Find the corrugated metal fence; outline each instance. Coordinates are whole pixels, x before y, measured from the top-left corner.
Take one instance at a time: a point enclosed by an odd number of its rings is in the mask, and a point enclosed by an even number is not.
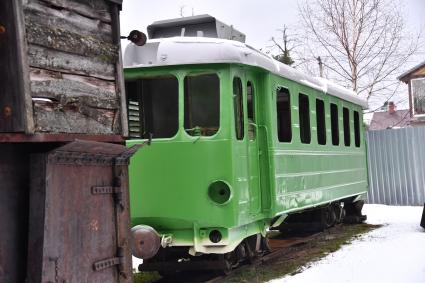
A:
[[[425,201],[425,127],[408,128],[374,131],[370,131],[366,133],[368,149],[369,188],[368,203],[375,203],[393,205],[423,205]]]

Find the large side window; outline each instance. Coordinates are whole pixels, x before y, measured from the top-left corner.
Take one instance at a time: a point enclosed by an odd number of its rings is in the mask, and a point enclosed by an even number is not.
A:
[[[360,120],[359,113],[358,111],[354,111],[354,129],[355,141],[355,145],[356,147],[360,147]]]
[[[345,107],[343,107],[343,120],[344,138],[344,142],[345,146],[350,146],[350,120],[349,109]]]
[[[244,122],[243,105],[242,84],[241,79],[237,77],[235,77],[233,81],[233,94],[235,126],[236,134],[236,138],[241,141],[244,137]]]
[[[128,102],[128,108],[129,130],[130,137],[137,138],[149,138],[151,134],[153,138],[169,138],[174,136],[178,130],[178,82],[177,78],[171,76],[169,77],[163,77],[147,78],[134,81],[130,81],[126,82],[126,90]]]
[[[299,108],[300,138],[302,143],[305,143],[309,144],[311,141],[310,117],[309,100],[308,96],[304,94],[300,93],[299,96]]]
[[[185,77],[184,82],[184,127],[187,133],[193,136],[212,136],[218,131],[220,119],[220,86],[219,77],[215,74],[202,74],[200,75],[190,75]]]
[[[277,91],[276,101],[277,103],[277,118],[278,140],[281,142],[291,142],[292,138],[292,134],[291,111],[291,103],[289,90],[285,88],[279,88]]]
[[[331,126],[332,140],[332,144],[335,145],[339,145],[339,124],[338,106],[335,104],[331,103],[330,108],[331,106]]]
[[[317,138],[318,144],[323,145],[327,144],[326,143],[326,129],[325,116],[325,112],[324,101],[319,99],[316,99],[316,111],[317,131]]]

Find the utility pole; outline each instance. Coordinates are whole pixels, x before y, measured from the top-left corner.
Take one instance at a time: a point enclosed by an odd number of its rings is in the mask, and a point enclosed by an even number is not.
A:
[[[317,59],[319,65],[320,77],[323,77],[323,64],[320,56],[318,56]]]

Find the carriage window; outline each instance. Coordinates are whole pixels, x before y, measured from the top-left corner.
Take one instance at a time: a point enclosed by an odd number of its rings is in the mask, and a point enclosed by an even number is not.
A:
[[[237,140],[242,140],[244,137],[244,121],[242,92],[242,86],[241,79],[237,77],[235,77],[233,81],[233,92],[234,112],[236,136]]]
[[[178,80],[174,77],[165,77],[147,78],[134,81],[130,81],[126,82],[126,90],[128,103],[129,136],[135,138],[148,138],[152,134],[152,138],[169,138],[174,136],[178,130]]]
[[[331,103],[331,124],[332,140],[332,144],[335,145],[339,145],[339,126],[338,119],[339,121],[338,112],[338,108],[336,104]]]
[[[360,122],[359,113],[358,111],[354,111],[354,127],[355,141],[355,145],[356,147],[360,147]]]
[[[323,100],[317,99],[316,100],[316,111],[317,131],[317,138],[318,144],[323,145],[327,144],[326,143],[326,132],[325,115],[325,111],[324,104]]]
[[[219,77],[215,74],[203,74],[201,75],[194,75],[186,76],[184,80],[184,126],[185,130],[189,135],[196,136],[212,136],[219,130],[220,110],[220,86]]]
[[[299,118],[300,136],[301,142],[309,144],[311,141],[310,117],[309,103],[309,99],[307,95],[300,93],[299,96]]]
[[[345,146],[350,146],[350,125],[349,112],[348,108],[343,107],[343,117],[344,135],[344,142]]]
[[[277,91],[277,99],[276,97],[277,105],[277,118],[278,138],[279,142],[291,142],[292,139],[291,114],[290,95],[289,90],[285,88],[279,88]]]
[[[250,124],[248,126],[248,136],[250,141],[255,140],[255,136],[256,134],[254,126],[251,123],[256,123],[254,111],[255,111],[255,103],[254,92],[254,88],[251,82],[249,80],[247,83],[247,109],[248,121]]]

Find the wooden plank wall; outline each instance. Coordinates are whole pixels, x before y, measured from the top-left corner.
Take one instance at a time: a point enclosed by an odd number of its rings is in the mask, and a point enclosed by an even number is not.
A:
[[[122,71],[116,69],[119,61],[119,49],[113,34],[110,1],[102,0],[24,0],[25,29],[27,38],[31,96],[33,101],[35,132],[56,133],[112,134],[122,135],[121,119],[121,90],[116,80],[118,73]]]
[[[29,95],[28,70],[24,36],[24,23],[22,15],[22,10],[21,1],[3,0],[0,3],[0,83],[0,132],[6,132],[10,133],[17,132],[33,133],[31,97]]]

